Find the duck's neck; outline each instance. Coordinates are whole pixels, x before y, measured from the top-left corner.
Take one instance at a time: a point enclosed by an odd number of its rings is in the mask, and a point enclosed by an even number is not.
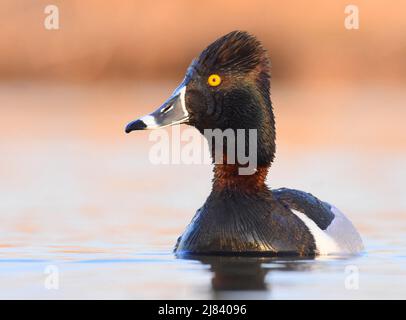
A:
[[[225,130],[229,129],[233,130],[236,140],[225,140],[224,144],[216,145],[216,143],[211,143],[211,150],[213,159],[214,167],[213,190],[227,190],[248,193],[256,193],[261,190],[268,190],[265,183],[266,177],[269,169],[274,158],[275,150],[275,123],[272,105],[269,94],[269,78],[265,77],[262,82],[259,92],[255,90],[248,91],[240,90],[235,99],[228,98],[223,101],[224,105],[223,108],[234,112],[228,117],[228,121],[221,129]],[[250,170],[240,170],[248,167],[243,164],[245,159],[239,159],[238,155],[241,147],[244,147],[243,152],[248,154],[248,166]],[[236,162],[227,162],[228,158],[227,154],[229,142],[233,144],[233,149],[235,153],[233,157]],[[244,137],[241,143],[238,139],[238,132],[240,128],[244,130]],[[223,161],[217,162],[214,156],[218,153],[223,155]],[[253,160],[251,151],[255,150]],[[251,133],[255,133],[253,140]]]
[[[260,191],[264,191],[269,190],[266,185],[265,181],[272,162],[274,158],[275,148],[275,139],[274,120],[272,111],[272,107],[268,107],[269,114],[263,116],[262,125],[256,126],[257,136],[254,141],[248,138],[245,141],[245,150],[252,150],[251,145],[253,142],[256,151],[254,161],[249,155],[248,166],[237,162],[239,157],[235,155],[236,163],[228,163],[226,154],[227,142],[225,144],[223,150],[223,162],[216,162],[213,156],[216,152],[216,146],[212,146],[212,154],[214,166],[213,191],[231,191],[242,192],[246,194],[258,193]],[[235,146],[236,151],[239,146]],[[221,153],[221,151],[217,149],[217,151]]]
[[[214,168],[213,187],[213,191],[222,192],[222,191],[231,192],[238,192],[247,194],[256,193],[261,191],[268,190],[265,182],[269,167],[265,166],[257,167],[254,173],[249,175],[241,175],[239,166],[235,164],[215,164]]]

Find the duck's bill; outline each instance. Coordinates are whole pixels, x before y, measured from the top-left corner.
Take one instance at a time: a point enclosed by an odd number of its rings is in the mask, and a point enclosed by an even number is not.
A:
[[[186,86],[182,84],[163,105],[155,111],[141,118],[131,122],[126,126],[125,132],[129,133],[136,130],[143,130],[161,128],[177,124],[186,123],[188,120],[188,113],[185,104],[185,98]]]

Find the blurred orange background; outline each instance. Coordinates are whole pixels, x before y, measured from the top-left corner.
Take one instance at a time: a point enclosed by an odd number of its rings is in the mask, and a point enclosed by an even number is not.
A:
[[[350,2],[341,0],[329,1],[320,0],[300,1],[296,0],[278,1],[185,1],[100,1],[93,0],[47,1],[3,0],[0,5],[0,79],[7,80],[13,78],[81,80],[156,78],[180,78],[193,57],[216,38],[235,29],[246,30],[258,36],[269,50],[273,64],[273,75],[275,79],[313,81],[321,82],[342,81],[346,83],[360,81],[396,81],[404,83],[406,76],[406,22],[405,15],[406,5],[404,1],[360,0]],[[60,12],[60,29],[56,31],[45,30],[43,23],[45,18],[44,7],[49,4],[57,5]],[[344,28],[345,8],[350,3],[359,6],[360,30],[348,30]]]
[[[60,30],[47,30],[44,26],[46,1],[5,0],[0,3],[0,81],[2,88],[3,130],[9,129],[7,137],[21,136],[20,128],[7,125],[19,120],[27,129],[32,128],[38,136],[47,127],[46,136],[59,134],[52,130],[53,117],[67,110],[76,131],[89,135],[121,138],[122,128],[126,121],[151,110],[161,103],[181,79],[192,58],[219,36],[236,29],[246,30],[256,35],[268,49],[272,63],[272,95],[278,123],[278,138],[281,143],[308,144],[343,144],[348,146],[397,149],[405,145],[403,121],[405,115],[406,49],[406,35],[405,3],[399,0],[390,2],[361,0],[354,2],[359,8],[360,29],[348,31],[344,26],[346,1],[325,1],[321,0],[301,1],[146,1],[52,1],[59,9]],[[303,115],[312,115],[304,122]],[[27,112],[33,112],[27,119]]]

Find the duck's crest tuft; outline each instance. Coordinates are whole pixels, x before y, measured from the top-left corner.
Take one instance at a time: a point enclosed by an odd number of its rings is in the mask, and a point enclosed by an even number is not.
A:
[[[256,37],[244,31],[233,31],[221,37],[208,46],[200,55],[198,59],[198,63],[202,71],[213,72],[220,72],[218,71],[231,72],[246,73],[258,68],[268,73],[269,63],[267,53],[260,42]]]

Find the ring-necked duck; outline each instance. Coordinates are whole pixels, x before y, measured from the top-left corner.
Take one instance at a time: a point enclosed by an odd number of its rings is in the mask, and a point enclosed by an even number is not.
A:
[[[212,191],[203,206],[198,210],[188,227],[176,243],[175,250],[176,254],[210,254],[239,255],[243,254],[264,255],[297,255],[304,256],[330,254],[352,254],[361,251],[363,247],[362,240],[353,225],[338,209],[308,193],[286,188],[271,190],[264,183],[275,152],[275,124],[270,95],[270,84],[269,61],[266,51],[255,37],[245,32],[235,31],[220,38],[206,48],[192,63],[188,69],[184,80],[165,103],[156,111],[128,124],[126,128],[127,134],[131,131],[158,128],[183,123],[193,126],[203,133],[205,129],[257,129],[257,169],[253,175],[241,175],[239,171],[241,164],[218,163],[214,163],[214,174]],[[216,147],[212,146],[212,153]]]

